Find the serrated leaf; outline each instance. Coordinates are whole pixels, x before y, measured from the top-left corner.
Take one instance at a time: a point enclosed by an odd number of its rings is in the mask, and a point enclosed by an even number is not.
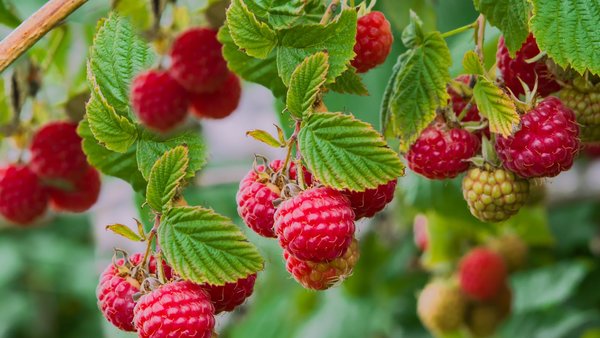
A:
[[[480,76],[473,90],[473,97],[481,114],[489,120],[489,128],[491,132],[501,134],[504,136],[510,136],[520,120],[514,103],[506,94],[506,93],[496,86],[486,78]]]
[[[227,26],[223,26],[218,33],[218,39],[223,45],[223,55],[227,62],[229,68],[238,75],[248,81],[260,84],[270,89],[276,97],[281,97],[285,95],[286,91],[286,87],[283,83],[277,72],[276,55],[273,51],[266,59],[257,59],[249,56],[239,49],[232,39]]]
[[[300,118],[311,109],[316,99],[321,86],[325,83],[328,70],[328,55],[322,52],[319,52],[306,58],[296,69],[292,74],[286,100],[287,105],[287,109],[295,118]]]
[[[481,60],[478,55],[474,51],[470,50],[465,53],[463,60],[463,67],[468,74],[483,75],[485,74],[485,70]]]
[[[277,37],[275,33],[267,24],[259,21],[242,0],[233,0],[231,5],[227,11],[227,23],[231,36],[238,47],[245,51],[246,55],[262,59],[266,58],[277,44]]]
[[[272,147],[278,148],[283,147],[284,147],[284,144],[267,132],[263,130],[251,130],[246,133],[246,135],[251,137],[258,141],[266,144]]]
[[[390,138],[395,136],[392,131],[392,128],[388,128],[390,120],[391,113],[390,109],[391,105],[391,101],[398,76],[399,73],[403,66],[406,61],[407,54],[403,54],[398,57],[397,61],[392,70],[392,73],[389,79],[384,92],[380,109],[380,122],[381,130],[384,136]]]
[[[263,260],[258,251],[245,237],[229,218],[220,215],[211,210],[198,207],[175,207],[167,214],[159,228],[159,244],[169,263],[181,277],[199,284],[208,283],[215,285],[222,285],[228,282],[233,282],[259,271],[263,268]]]
[[[487,18],[490,24],[500,29],[505,37],[505,43],[510,53],[513,57],[525,41],[529,33],[529,24],[528,24],[531,8],[528,0],[474,0],[475,7]]]
[[[143,241],[143,239],[136,233],[127,226],[122,224],[114,224],[106,226],[106,229],[120,236],[130,240],[133,241]]]
[[[387,111],[382,108],[383,115],[387,115],[387,122],[383,124],[387,134],[393,135],[401,139],[401,149],[406,151],[422,131],[432,122],[436,115],[436,109],[445,104],[449,98],[445,87],[450,80],[449,68],[452,62],[449,49],[445,41],[439,32],[426,33],[422,44],[406,52],[399,57],[396,65],[398,70],[394,80],[389,82],[394,86],[389,97]]]
[[[360,121],[352,116],[339,113],[315,113],[305,117],[298,137],[300,150],[308,167],[315,177],[325,185],[341,190],[345,189],[360,191],[378,186],[403,175],[404,167],[396,152],[387,147],[385,140],[370,124]]]
[[[166,152],[156,162],[151,169],[148,180],[148,185],[146,193],[147,201],[151,208],[158,212],[163,212],[167,211],[171,208],[171,204],[177,190],[185,176],[189,162],[188,155],[188,149],[183,146],[178,146]]]
[[[78,126],[78,133],[82,138],[82,148],[87,157],[89,163],[105,174],[119,178],[131,184],[135,191],[141,192],[145,190],[146,185],[146,181],[138,169],[136,158],[136,148],[132,146],[124,153],[119,153],[109,150],[98,143],[90,129],[87,119],[83,119]]]
[[[409,23],[402,33],[402,41],[404,45],[408,48],[413,48],[418,46],[422,44],[425,37],[422,29],[423,23],[416,13],[410,9],[409,14]]]
[[[287,28],[296,22],[305,14],[305,0],[245,0],[245,2],[250,11],[256,15],[261,20],[268,23],[275,28]]]
[[[126,17],[130,19],[134,27],[141,31],[146,30],[150,28],[153,20],[151,4],[148,0],[128,0],[126,1],[115,1],[116,5],[114,8],[114,10],[124,17]]]
[[[357,12],[354,10],[344,10],[340,15],[338,19],[324,26],[319,24],[304,25],[278,31],[279,45],[277,48],[277,66],[279,74],[285,84],[289,83],[292,73],[301,62],[307,57],[319,51],[326,51],[329,55],[329,71],[327,77],[327,82],[331,83],[347,69],[349,63],[355,56],[353,49],[355,43],[355,39],[357,27]]]
[[[22,22],[17,15],[14,6],[5,0],[0,0],[0,23],[9,27],[14,28],[18,26]]]
[[[533,16],[531,20],[531,27],[540,50],[544,51],[559,65],[565,68],[570,65],[574,69],[583,74],[587,70],[594,74],[600,74],[600,58],[598,54],[600,47],[600,2],[596,0],[571,0],[567,1],[533,0]]]
[[[357,73],[355,67],[349,66],[340,76],[336,78],[335,82],[328,85],[329,89],[339,93],[345,94],[349,94],[363,96],[368,96],[369,92],[366,86],[363,82],[361,77]]]
[[[137,143],[136,157],[139,169],[145,178],[148,178],[152,167],[157,160],[166,152],[178,146],[185,145],[188,149],[189,164],[187,169],[186,178],[191,178],[207,163],[207,149],[201,137],[198,133],[191,131],[186,132],[168,139],[164,140],[159,136],[146,131],[142,136]]]
[[[130,22],[117,14],[112,13],[109,17],[100,23],[89,54],[89,71],[96,80],[99,90],[109,103],[120,114],[128,110],[129,102],[129,86],[133,76],[150,65],[152,61],[152,55],[148,47],[142,38],[136,35]]]

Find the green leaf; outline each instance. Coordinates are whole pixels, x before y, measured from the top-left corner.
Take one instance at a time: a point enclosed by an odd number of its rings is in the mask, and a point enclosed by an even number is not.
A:
[[[291,114],[297,118],[301,118],[305,113],[309,112],[315,102],[321,86],[325,83],[328,70],[328,55],[322,52],[319,52],[306,58],[296,69],[292,74],[287,95],[287,109]]]
[[[220,285],[240,279],[257,272],[263,268],[263,260],[258,251],[245,237],[230,219],[220,215],[211,210],[198,207],[175,207],[167,214],[159,228],[159,243],[169,263],[179,275],[186,279],[200,284],[205,283]]]
[[[389,96],[387,109],[382,109],[382,116],[388,118],[383,125],[387,133],[401,138],[401,148],[406,151],[421,132],[432,122],[436,115],[436,109],[445,104],[449,98],[445,87],[450,80],[449,68],[452,62],[449,49],[445,41],[439,32],[426,33],[422,44],[406,52],[399,57],[396,65],[398,69],[395,78],[389,82],[393,87]]]
[[[474,0],[475,6],[488,20],[490,24],[499,28],[502,32],[505,38],[505,43],[510,53],[513,57],[525,41],[529,33],[529,27],[528,22],[531,8],[528,0]]]
[[[267,24],[259,21],[242,0],[233,0],[231,5],[227,11],[227,24],[231,35],[237,46],[244,50],[247,55],[262,59],[266,58],[277,44],[277,37],[275,32]]]
[[[489,80],[480,76],[473,90],[473,97],[481,114],[489,120],[489,127],[491,132],[501,134],[509,137],[520,121],[514,102],[510,99],[506,93],[496,86]]]
[[[167,212],[171,207],[171,203],[176,193],[178,188],[185,177],[186,171],[189,163],[188,154],[188,149],[183,146],[178,146],[166,152],[156,162],[149,173],[147,192],[146,197],[147,201],[151,208],[158,212]]]
[[[286,93],[286,87],[277,73],[276,54],[272,53],[265,59],[257,59],[249,56],[239,49],[232,38],[226,25],[220,29],[218,36],[219,41],[223,44],[223,55],[227,62],[230,69],[238,75],[248,81],[260,84],[270,89],[276,97],[283,97]]]
[[[541,246],[550,246],[555,244],[554,237],[550,228],[546,207],[542,205],[533,207],[531,206],[526,206],[520,209],[519,213],[509,219],[501,225],[505,228],[512,228],[516,234],[530,245]]]
[[[402,35],[402,41],[407,48],[413,48],[418,46],[422,44],[425,37],[422,27],[423,23],[416,13],[411,10],[409,12],[410,18],[410,22],[408,26],[403,30]]]
[[[186,173],[186,178],[191,178],[207,163],[207,149],[201,137],[198,133],[191,131],[186,132],[168,139],[164,140],[159,136],[146,131],[137,143],[137,149],[136,154],[138,167],[145,178],[148,178],[151,170],[155,163],[165,152],[182,145],[187,147],[189,151],[188,155],[189,159],[189,164]]]
[[[598,52],[600,45],[600,3],[596,0],[571,0],[567,1],[533,0],[533,16],[531,20],[531,27],[540,50],[545,51],[556,63],[564,68],[570,66],[582,74],[587,70],[594,74],[600,74],[600,58]]]
[[[328,85],[328,88],[336,92],[344,94],[350,94],[362,96],[368,96],[369,92],[366,86],[363,82],[361,77],[357,73],[355,67],[349,66],[332,84]]]
[[[288,84],[293,72],[300,63],[307,57],[319,51],[324,51],[329,54],[329,63],[330,67],[327,77],[327,82],[331,83],[347,69],[350,61],[354,58],[355,54],[353,50],[357,27],[357,14],[355,10],[344,10],[341,14],[338,19],[325,26],[318,24],[304,25],[278,31],[279,45],[277,48],[277,66],[279,74],[284,83]]]
[[[13,116],[12,109],[8,98],[7,91],[5,85],[4,79],[0,76],[0,126],[8,124],[12,120]]]
[[[108,18],[100,22],[93,44],[90,50],[88,63],[89,71],[96,80],[99,90],[109,103],[120,114],[129,107],[129,86],[133,76],[150,65],[152,61],[152,55],[143,39],[135,34],[129,21],[113,12]]]
[[[267,132],[263,130],[251,130],[246,133],[246,135],[251,137],[258,141],[266,144],[272,147],[278,148],[286,146],[270,134]]]
[[[153,17],[151,5],[150,1],[144,0],[129,0],[125,1],[116,1],[116,6],[114,10],[124,17],[126,17],[130,19],[134,27],[141,31],[151,28]]]
[[[79,123],[78,133],[82,138],[82,148],[88,159],[88,162],[105,174],[119,178],[131,184],[134,189],[139,192],[145,190],[146,185],[146,181],[138,169],[136,158],[136,147],[131,147],[124,153],[119,153],[109,150],[98,143],[91,130],[87,118]]]
[[[262,21],[267,22],[273,27],[279,29],[284,28],[288,28],[293,24],[306,15],[305,8],[305,4],[308,1],[300,0],[244,0],[249,10],[253,13]]]
[[[380,108],[380,124],[383,134],[387,137],[394,137],[394,135],[391,129],[392,128],[388,128],[389,124],[391,111],[390,112],[391,102],[398,77],[398,75],[404,64],[407,55],[406,53],[399,56],[397,61],[392,70],[392,73],[389,79],[384,92]]]
[[[353,191],[363,191],[386,183],[404,174],[404,167],[397,154],[389,148],[383,138],[370,124],[360,121],[352,116],[339,113],[314,113],[305,118],[298,137],[300,149],[309,169],[317,179],[325,185],[338,189],[349,189]]]
[[[470,50],[465,53],[463,60],[463,67],[468,74],[483,75],[485,74],[485,70],[482,62],[478,55],[474,51]]]
[[[14,6],[5,0],[0,0],[0,23],[9,27],[14,28],[18,26],[22,22],[17,15]]]
[[[140,235],[136,233],[127,226],[122,224],[114,224],[106,226],[106,229],[111,231],[116,234],[132,241],[139,241],[139,242],[143,241],[142,237],[140,237]]]

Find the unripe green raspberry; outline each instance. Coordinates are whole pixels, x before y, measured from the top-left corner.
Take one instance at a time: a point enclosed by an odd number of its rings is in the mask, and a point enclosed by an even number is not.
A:
[[[508,316],[510,314],[512,305],[512,293],[508,286],[505,286],[500,294],[495,299],[484,302],[473,302],[468,305],[465,321],[466,327],[473,337],[481,338],[493,336],[497,329]]]
[[[500,255],[504,260],[509,272],[515,271],[523,267],[526,262],[528,254],[528,248],[527,243],[518,236],[513,234],[508,234],[501,237],[496,238],[489,242],[489,247]]]
[[[458,286],[446,281],[434,281],[425,286],[418,299],[417,312],[424,326],[434,333],[439,334],[445,334],[453,332],[461,328],[464,322],[467,301],[463,294],[459,290]]]
[[[572,84],[564,87],[559,93],[559,95],[564,104],[575,112],[578,122],[581,126],[580,138],[584,141],[591,141],[600,140],[600,83],[594,85],[583,77],[579,77],[574,80]]]
[[[477,218],[485,222],[500,222],[506,220],[517,213],[522,206],[526,203],[529,195],[529,181],[518,177],[513,173],[504,169],[496,169],[486,166],[483,168],[473,168],[468,171],[462,183],[463,191],[463,195],[469,206],[471,213]]]

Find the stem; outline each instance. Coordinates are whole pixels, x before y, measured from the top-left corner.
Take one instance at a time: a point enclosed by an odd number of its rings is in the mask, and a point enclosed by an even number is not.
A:
[[[150,232],[148,236],[147,242],[147,246],[145,252],[141,265],[141,266],[145,266],[147,264],[148,260],[149,257],[152,250],[152,243],[154,239],[156,236],[158,228],[160,224],[161,219],[160,215],[156,215],[155,220],[153,227]]]
[[[0,42],[0,73],[14,61],[60,22],[78,8],[89,0],[50,0],[42,7],[30,17],[23,22],[12,32]]]
[[[484,55],[483,48],[485,33],[486,20],[482,13],[481,13],[476,22],[477,26],[476,37],[477,44],[476,47],[476,51],[483,63],[484,59]]]
[[[445,38],[461,33],[476,27],[477,25],[477,21],[475,21],[475,22],[452,30],[444,33],[442,33],[442,37]]]
[[[297,137],[300,131],[300,129],[301,121],[296,121],[295,128],[294,132],[293,133],[288,140],[287,145],[287,151],[285,160],[283,166],[283,170],[287,170],[291,160],[293,147],[296,143]],[[299,150],[297,146],[296,149],[297,153],[299,153]]]
[[[328,7],[327,8],[320,22],[321,26],[327,24],[333,15],[333,14],[337,9],[337,8],[342,0],[332,0]]]

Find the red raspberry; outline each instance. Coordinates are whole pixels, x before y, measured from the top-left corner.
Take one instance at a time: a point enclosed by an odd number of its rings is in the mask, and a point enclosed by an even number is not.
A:
[[[549,70],[544,60],[540,60],[529,64],[526,60],[539,56],[540,52],[534,37],[531,33],[527,39],[516,54],[514,59],[510,57],[508,50],[505,44],[504,37],[500,37],[498,45],[497,57],[498,67],[506,85],[513,93],[517,97],[524,93],[524,88],[519,79],[526,83],[529,88],[533,90],[537,77],[538,87],[537,92],[544,97],[561,89],[560,85],[555,81],[554,76]]]
[[[588,143],[584,144],[583,148],[583,152],[589,157],[594,158],[600,158],[600,142],[595,142],[597,143]]]
[[[174,42],[170,53],[171,57],[171,64],[170,73],[181,85],[191,92],[208,92],[216,90],[227,78],[228,71],[226,63],[221,53],[222,45],[217,39],[215,30],[207,28],[193,28],[179,35]]]
[[[333,189],[324,187],[308,189],[281,203],[275,213],[275,228],[281,246],[299,259],[304,260],[319,262],[332,260],[342,256],[350,245],[355,231],[354,216],[349,200],[339,192]]]
[[[31,156],[30,167],[38,176],[44,179],[71,179],[82,176],[86,172],[89,165],[81,147],[82,140],[76,131],[77,127],[76,123],[61,121],[47,124],[37,131],[33,138],[30,148]]]
[[[447,91],[450,96],[450,100],[454,113],[459,116],[471,100],[471,95],[467,95],[458,91],[451,86],[447,86]],[[481,117],[477,107],[473,100],[469,109],[461,121],[466,122],[476,121],[480,121]],[[471,75],[460,75],[454,80],[468,85],[471,79]]]
[[[0,213],[8,220],[15,223],[24,225],[30,223],[45,213],[48,203],[48,196],[47,191],[41,184],[38,177],[26,166],[16,165],[11,165],[0,168]]]
[[[394,197],[395,188],[397,184],[397,178],[379,186],[373,189],[368,189],[362,192],[343,191],[343,193],[350,201],[353,210],[355,214],[355,221],[364,217],[371,218],[377,213],[384,209],[387,204],[391,202]]]
[[[553,177],[571,168],[574,159],[580,147],[579,130],[574,113],[569,108],[565,107],[559,99],[554,97],[547,97],[534,108],[522,116],[521,122],[522,126],[514,135],[507,138],[499,136],[496,143],[496,150],[505,167],[523,178],[544,177]]]
[[[252,295],[257,275],[253,274],[245,278],[241,279],[233,283],[226,283],[225,285],[217,286],[207,284],[203,284],[202,287],[209,295],[215,309],[215,314],[233,311],[238,306],[242,304],[246,299]]]
[[[364,73],[373,68],[385,62],[390,52],[393,41],[393,37],[389,21],[385,18],[384,14],[378,11],[374,11],[359,18],[357,24],[357,28],[356,43],[354,47],[354,51],[356,55],[355,59],[350,63],[355,67],[359,73]]]
[[[200,118],[206,118],[221,119],[227,117],[237,109],[241,95],[241,86],[239,78],[233,73],[229,73],[226,81],[214,91],[194,94],[191,99],[191,108],[194,115]]]
[[[468,160],[475,156],[480,147],[480,142],[477,136],[463,129],[455,128],[449,129],[443,124],[437,123],[426,128],[409,150],[406,156],[409,166],[413,171],[426,177],[432,179],[441,179],[452,178],[467,170],[470,164]]]
[[[462,291],[467,295],[476,300],[488,300],[497,296],[501,291],[506,282],[507,275],[507,271],[504,260],[500,255],[489,249],[483,248],[474,248],[462,258],[459,268],[459,278]]]
[[[188,281],[179,281],[166,284],[139,299],[134,310],[134,323],[140,338],[210,338],[215,324],[214,308],[207,293],[198,285]]]
[[[428,233],[427,226],[428,220],[426,216],[422,214],[418,214],[414,219],[413,228],[414,241],[416,246],[422,251],[426,251],[428,246]]]
[[[308,289],[317,290],[325,290],[340,283],[351,275],[354,267],[359,259],[360,255],[358,243],[356,239],[354,239],[344,255],[329,262],[320,262],[302,261],[295,257],[286,250],[284,250],[284,258],[286,262],[286,267],[289,273],[303,286]]]
[[[55,188],[49,188],[51,204],[55,210],[75,212],[84,212],[93,206],[97,201],[100,191],[101,182],[99,172],[94,168],[90,166],[84,175],[74,181],[72,190],[68,191]]]
[[[167,131],[174,127],[183,121],[186,117],[189,104],[189,94],[166,71],[152,70],[138,74],[133,81],[131,88],[131,99],[133,108],[142,123],[148,127],[162,132]]]

